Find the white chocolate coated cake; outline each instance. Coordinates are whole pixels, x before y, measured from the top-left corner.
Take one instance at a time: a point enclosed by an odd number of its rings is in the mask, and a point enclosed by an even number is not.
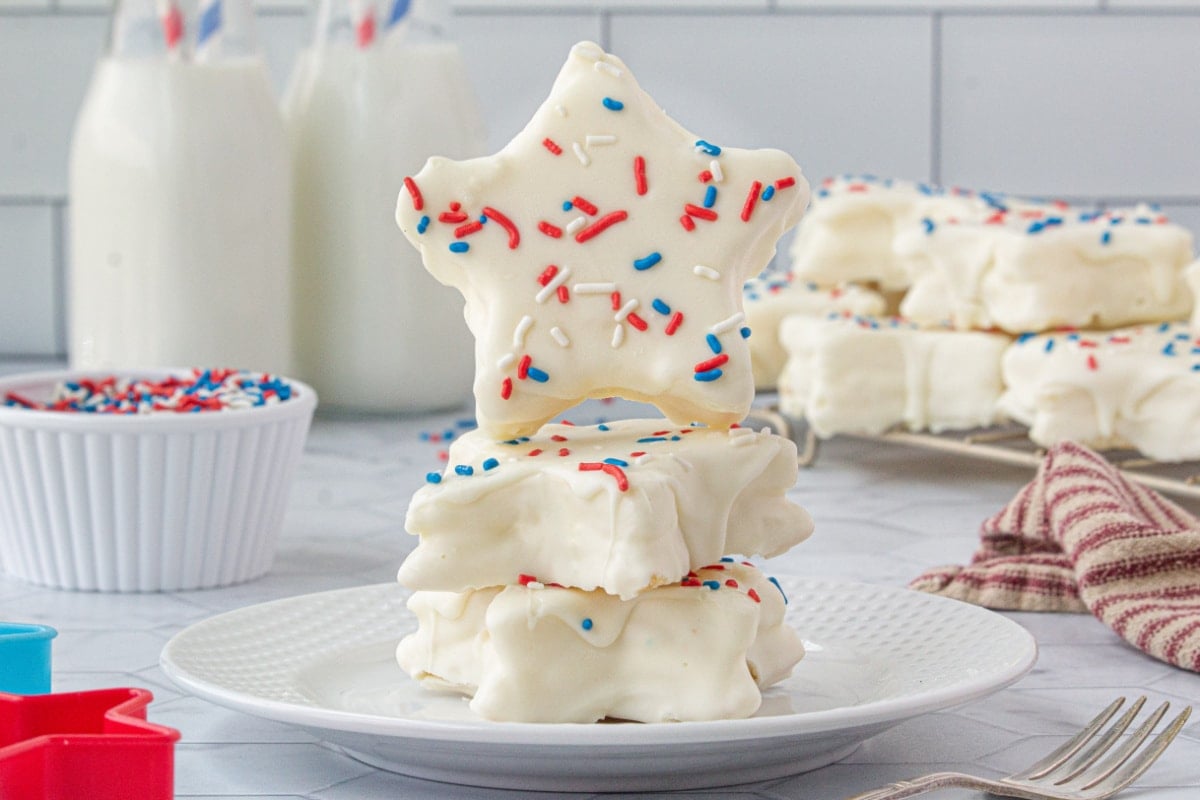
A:
[[[477,429],[461,437],[449,448],[449,467],[416,493],[409,508],[405,527],[421,541],[400,568],[399,581],[412,589],[457,591],[514,583],[521,574],[533,574],[545,581],[629,598],[647,589],[677,581],[689,571],[730,554],[772,556],[784,552],[810,535],[813,523],[807,513],[785,496],[797,479],[796,445],[788,439],[743,427],[726,430],[675,426],[663,419],[617,421],[594,426],[548,425],[532,437],[496,442]]]
[[[1045,447],[1070,439],[1096,448],[1133,447],[1150,457],[1164,462],[1200,458],[1200,340],[1187,325],[1164,323],[1104,332],[1076,331],[1020,337],[1009,349],[1002,360],[1006,388],[999,405],[1006,414],[1030,427],[1030,438]]]
[[[786,414],[807,419],[814,432],[823,438],[839,433],[879,434],[901,423],[910,430],[942,431],[986,426],[999,420],[995,404],[1002,391],[1000,360],[1011,339],[1003,335],[942,329],[920,329],[910,321],[894,318],[873,318],[836,315],[827,319],[788,318],[781,329],[781,340],[791,356],[780,380],[780,408]]]
[[[821,287],[814,283],[795,279],[794,273],[763,275],[748,282],[743,287],[746,322],[753,332],[749,342],[755,386],[759,390],[774,389],[788,356],[779,340],[779,329],[785,317],[795,314],[822,317],[832,312],[846,311],[854,315],[877,316],[885,313],[886,301],[882,295],[870,289],[852,284],[833,287]]]
[[[479,425],[496,439],[526,435],[584,398],[617,395],[654,404],[677,424],[699,421],[720,428],[739,422],[749,410],[754,389],[742,307],[742,283],[761,272],[773,254],[778,237],[798,220],[809,202],[808,186],[793,158],[780,151],[725,148],[685,131],[653,102],[620,59],[585,41],[573,48],[549,95],[525,129],[496,155],[463,162],[433,157],[400,193],[396,219],[434,277],[464,294],[466,321],[476,339],[475,395]]]
[[[1061,204],[1025,205],[997,211],[982,219],[929,220],[897,237],[897,250],[905,259],[912,286],[900,307],[902,314],[925,326],[947,321],[961,329],[999,329],[1015,334],[1070,326],[1108,328],[1140,322],[1183,319],[1193,306],[1182,272],[1192,262],[1192,234],[1149,207],[1083,212]]]
[[[761,690],[787,677],[805,652],[798,634],[784,622],[785,598],[779,585],[748,564],[726,559],[697,570],[678,584],[660,587],[626,601],[605,593],[549,586],[531,577],[522,585],[495,587],[467,593],[417,592],[408,603],[420,622],[418,631],[401,640],[396,657],[405,670],[430,687],[472,695],[471,708],[485,718],[509,721],[588,723],[607,718],[646,722],[687,721],[747,717],[760,707]]]

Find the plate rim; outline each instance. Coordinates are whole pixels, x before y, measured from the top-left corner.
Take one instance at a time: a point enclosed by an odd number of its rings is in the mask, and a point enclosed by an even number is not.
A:
[[[307,601],[332,595],[404,590],[397,584],[388,582],[296,595],[232,609],[196,622],[173,635],[160,653],[159,667],[172,682],[194,695],[227,708],[300,727],[442,743],[448,742],[568,748],[586,747],[620,750],[655,745],[699,745],[744,740],[759,740],[854,729],[896,723],[919,715],[962,705],[1012,685],[1034,668],[1039,653],[1035,636],[1017,622],[987,608],[902,587],[845,580],[779,575],[799,585],[816,582],[842,590],[857,589],[904,595],[924,603],[945,604],[958,612],[990,617],[993,623],[1007,627],[1026,645],[1006,668],[908,696],[822,710],[739,719],[629,724],[499,722],[483,719],[468,722],[375,715],[261,698],[198,679],[174,661],[171,653],[181,639],[193,634],[195,630],[253,610]]]

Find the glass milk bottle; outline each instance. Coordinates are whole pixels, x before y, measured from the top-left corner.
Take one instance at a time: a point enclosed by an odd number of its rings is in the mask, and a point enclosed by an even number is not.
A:
[[[75,129],[70,162],[70,211],[69,348],[72,367],[91,369],[131,369],[167,366],[233,367],[284,373],[290,372],[290,173],[284,127],[254,35],[251,0],[204,0],[189,26],[175,0],[117,0],[108,51],[97,66]]]
[[[473,371],[472,341],[463,319],[461,296],[430,277],[394,222],[395,203],[404,177],[416,173],[431,154],[463,159],[483,154],[485,145],[480,114],[457,45],[441,36],[442,26],[422,15],[423,3],[411,14],[407,0],[377,9],[364,0],[320,0],[315,40],[299,57],[283,104],[291,143],[295,186],[294,237],[297,375],[315,386],[325,407],[380,412],[409,411],[460,405],[469,398]]]

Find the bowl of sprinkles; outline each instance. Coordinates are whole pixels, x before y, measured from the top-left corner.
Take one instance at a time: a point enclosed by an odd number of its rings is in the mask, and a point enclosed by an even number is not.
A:
[[[317,402],[315,391],[299,381],[267,374],[227,369],[141,370],[117,375],[66,370],[0,377],[0,571],[17,578],[50,587],[85,591],[142,592],[211,588],[247,581],[267,573],[272,563],[292,479]]]

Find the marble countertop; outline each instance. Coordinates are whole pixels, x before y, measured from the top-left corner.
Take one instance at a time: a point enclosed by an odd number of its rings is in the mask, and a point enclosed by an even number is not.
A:
[[[274,568],[265,578],[232,588],[147,595],[104,595],[55,591],[0,577],[0,619],[48,624],[60,630],[54,648],[54,691],[140,685],[155,693],[149,719],[182,731],[176,754],[176,790],[178,798],[306,798],[310,800],[365,800],[369,798],[516,798],[526,794],[435,783],[384,772],[334,751],[303,730],[234,712],[186,694],[163,675],[157,665],[162,646],[179,630],[216,613],[277,598],[394,580],[397,566],[416,541],[402,531],[406,504],[429,470],[439,468],[442,445],[421,435],[454,427],[466,412],[402,418],[344,418],[317,416],[297,475]],[[1041,652],[1035,670],[1010,688],[963,707],[910,720],[869,741],[840,763],[806,774],[738,787],[687,792],[673,796],[835,800],[882,784],[936,770],[960,770],[996,778],[1025,766],[1063,741],[1117,695],[1147,695],[1153,705],[1167,699],[1176,707],[1200,701],[1200,676],[1170,667],[1132,649],[1094,618],[1084,615],[1010,614],[1035,635]],[[980,521],[1001,507],[1031,475],[1029,470],[889,444],[837,438],[825,444],[814,468],[803,470],[791,496],[809,510],[818,525],[813,538],[765,565],[770,572],[902,586],[928,566],[968,560]],[[1200,794],[1200,721],[1194,721],[1127,796],[1167,800],[1192,800]],[[0,373],[45,365],[0,363]],[[953,789],[935,796],[952,799],[980,796]]]

